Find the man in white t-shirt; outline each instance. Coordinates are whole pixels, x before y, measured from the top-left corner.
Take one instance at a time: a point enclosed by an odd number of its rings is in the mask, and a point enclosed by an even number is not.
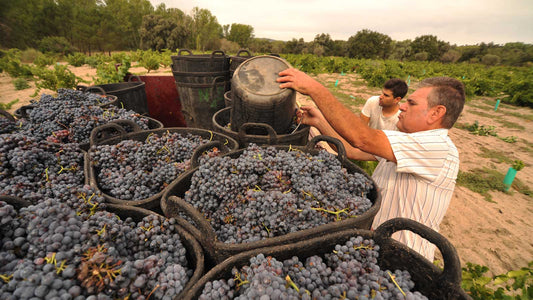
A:
[[[397,78],[393,78],[385,82],[380,96],[374,96],[369,98],[366,102],[361,112],[360,117],[371,128],[383,130],[397,130],[396,124],[398,121],[398,117],[400,113],[399,107],[401,99],[407,94],[408,86],[405,81]]]
[[[312,98],[317,107],[302,107],[299,116],[301,122],[318,128],[322,134],[338,137],[352,148],[348,157],[359,160],[379,160],[378,165],[372,176],[381,193],[382,199],[381,205],[372,225],[373,230],[385,221],[397,217],[410,218],[437,231],[449,205],[454,189],[459,168],[459,160],[458,151],[448,135],[448,131],[456,121],[462,111],[465,100],[464,85],[456,79],[445,77],[428,78],[420,82],[418,89],[409,96],[406,102],[400,105],[401,111],[397,125],[399,131],[379,130],[371,128],[334,97],[329,90],[308,75],[296,69],[288,69],[279,73],[280,88],[291,88]],[[402,231],[394,232],[393,237],[433,262],[435,246],[428,241],[410,231]]]

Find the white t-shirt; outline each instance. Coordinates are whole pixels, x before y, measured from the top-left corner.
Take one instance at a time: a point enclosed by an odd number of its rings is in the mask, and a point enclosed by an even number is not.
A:
[[[369,127],[376,129],[383,130],[398,130],[396,125],[398,121],[398,117],[401,111],[399,110],[393,115],[389,117],[385,117],[382,112],[382,108],[379,104],[379,96],[373,96],[367,100],[361,112],[365,116],[370,118],[369,123]]]
[[[449,137],[447,128],[411,133],[404,133],[397,131],[384,131],[388,138],[398,163],[391,162],[377,156],[379,163],[372,176],[381,193],[382,199],[381,207],[374,219],[372,226],[373,230],[387,220],[398,217],[409,218],[425,225],[438,232],[440,224],[448,208],[454,189],[459,168],[459,157],[458,150]],[[433,262],[435,246],[431,243],[410,231],[398,231],[391,236],[407,245]]]

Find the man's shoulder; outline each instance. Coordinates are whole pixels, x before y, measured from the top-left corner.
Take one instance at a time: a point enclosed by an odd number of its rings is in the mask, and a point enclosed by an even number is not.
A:
[[[378,102],[379,100],[379,96],[373,96],[369,98],[368,98],[366,102]]]

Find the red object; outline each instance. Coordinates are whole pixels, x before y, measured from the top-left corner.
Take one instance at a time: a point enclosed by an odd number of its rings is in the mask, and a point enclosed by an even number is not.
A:
[[[176,86],[175,80],[173,76],[138,76],[145,84],[145,88],[149,113],[149,116],[163,123],[165,127],[187,127],[186,122],[181,111],[181,104]],[[131,78],[134,80],[135,77]]]

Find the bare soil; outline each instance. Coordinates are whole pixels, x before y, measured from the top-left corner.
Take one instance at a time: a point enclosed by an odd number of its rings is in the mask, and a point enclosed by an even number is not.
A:
[[[486,201],[485,197],[462,186],[457,185],[450,205],[439,232],[455,246],[463,266],[468,262],[487,266],[494,275],[527,266],[528,262],[533,261],[533,198],[511,189],[508,193],[491,191],[492,201]],[[533,133],[533,110],[528,108],[514,107],[502,104],[494,112],[495,98],[478,98],[469,100],[457,124],[472,124],[476,121],[485,126],[494,126],[498,136],[477,136],[464,129],[454,128],[449,133],[459,150],[461,162],[460,169],[463,172],[485,167],[496,170],[505,175],[510,164],[494,157],[485,158],[481,156],[484,148],[513,160],[518,159],[524,162],[525,166],[517,175],[515,180],[519,180],[531,190],[533,189],[533,157],[532,153]],[[316,77],[321,82],[330,86],[338,80],[338,87],[343,93],[364,99],[380,93],[380,89],[367,87],[356,74],[321,74]],[[5,73],[0,73],[0,103],[8,103],[16,99],[20,100],[7,111],[12,113],[18,108],[29,103],[31,99],[39,99],[41,93],[54,94],[54,91],[42,90],[39,95],[32,97],[35,91],[33,83],[31,88],[17,91],[12,83],[12,78]],[[78,76],[87,81],[85,85],[90,85],[96,75],[96,70],[87,66],[69,68]],[[162,69],[148,73],[141,67],[132,67],[129,71],[136,75],[172,75],[170,69]],[[301,104],[312,103],[306,96],[298,95],[298,100]],[[516,143],[508,143],[497,137],[516,137]],[[349,107],[355,112],[361,109],[361,104],[354,104]]]

